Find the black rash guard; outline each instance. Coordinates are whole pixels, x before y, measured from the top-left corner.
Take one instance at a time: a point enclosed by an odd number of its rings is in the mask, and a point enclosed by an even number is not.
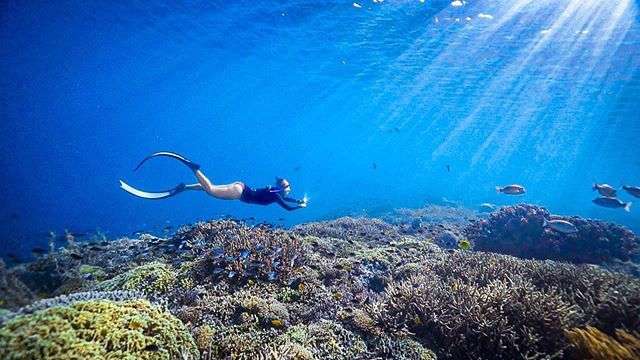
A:
[[[253,189],[245,184],[240,200],[246,203],[252,204],[267,205],[274,203],[278,203],[280,206],[289,211],[301,208],[302,201],[282,196],[282,189],[270,186],[265,188]],[[291,206],[287,202],[298,204],[295,206]]]

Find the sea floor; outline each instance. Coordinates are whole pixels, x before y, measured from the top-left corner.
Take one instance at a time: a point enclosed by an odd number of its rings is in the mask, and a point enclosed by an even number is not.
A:
[[[74,241],[38,257],[35,261],[11,267],[0,264],[0,359],[471,359],[640,359],[640,282],[637,264],[640,260],[640,241],[634,233],[616,224],[565,216],[579,231],[568,235],[543,226],[544,219],[556,219],[543,208],[523,204],[481,213],[462,208],[429,205],[419,209],[401,209],[376,217],[344,217],[282,229],[265,224],[251,225],[226,218],[184,226],[167,238],[150,235],[101,241]]]

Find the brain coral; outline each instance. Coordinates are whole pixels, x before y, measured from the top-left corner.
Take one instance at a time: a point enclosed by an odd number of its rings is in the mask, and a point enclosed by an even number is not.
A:
[[[30,314],[17,316],[4,324],[0,329],[0,358],[6,359],[196,359],[200,356],[191,336],[183,324],[173,316],[152,305],[147,300],[132,300],[121,302],[101,300],[95,301],[78,302],[68,306],[53,307]]]

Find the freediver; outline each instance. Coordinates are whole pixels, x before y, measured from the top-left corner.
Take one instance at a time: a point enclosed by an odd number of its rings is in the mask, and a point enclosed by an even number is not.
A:
[[[268,205],[273,203],[277,203],[283,208],[289,211],[307,207],[307,201],[306,196],[301,200],[294,199],[286,196],[291,192],[291,187],[289,181],[283,178],[276,177],[275,186],[269,186],[262,188],[253,189],[244,183],[237,181],[230,184],[220,185],[214,185],[205,175],[200,169],[200,165],[197,164],[176,153],[175,152],[157,152],[148,156],[140,162],[134,171],[141,167],[143,163],[152,158],[161,156],[168,157],[178,160],[191,169],[194,173],[199,183],[191,184],[187,184],[181,183],[174,188],[166,191],[156,192],[147,192],[133,188],[120,179],[120,187],[125,191],[135,196],[142,198],[155,200],[168,198],[178,194],[186,190],[195,190],[204,191],[208,194],[216,198],[226,200],[239,200],[243,202],[251,204]],[[297,205],[288,204],[293,203]]]

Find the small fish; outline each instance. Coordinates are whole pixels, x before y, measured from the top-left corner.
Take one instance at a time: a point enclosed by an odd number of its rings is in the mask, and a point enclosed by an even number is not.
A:
[[[372,169],[375,170],[377,169],[377,163],[373,162],[372,165]]]
[[[10,253],[8,253],[7,256],[9,259],[15,263],[22,263],[23,261],[23,260],[19,258],[16,254]]]
[[[631,202],[625,203],[620,200],[616,198],[610,197],[599,197],[595,199],[592,202],[598,205],[603,207],[614,208],[624,208],[625,211],[629,212],[632,204]]]
[[[273,271],[272,271],[268,273],[268,280],[271,281],[275,281],[277,277],[276,273]]]
[[[458,248],[462,250],[470,250],[472,247],[472,245],[470,241],[466,239],[460,239],[458,243]]]
[[[545,217],[543,220],[543,227],[547,228],[547,227],[559,232],[566,234],[573,234],[579,232],[575,225],[568,221],[564,220],[547,220]]]
[[[628,193],[633,196],[639,198],[640,198],[640,187],[634,186],[630,186],[624,185],[622,188]]]
[[[228,278],[231,279],[231,278],[235,277],[236,273],[235,271],[230,271],[228,274]]]
[[[451,168],[450,170],[450,165],[447,164],[446,166],[447,172],[450,172]]]
[[[301,167],[300,165],[296,165],[293,170],[297,172],[298,171],[300,171]]]
[[[69,255],[72,259],[79,260],[83,259],[83,256],[79,254],[74,252],[70,252]]]
[[[33,247],[31,250],[33,254],[41,255],[47,252],[46,251],[46,250],[40,247]]]
[[[221,247],[217,247],[213,249],[212,248],[212,253],[214,256],[215,257],[222,257],[225,253],[224,249]]]
[[[496,209],[496,205],[489,203],[483,203],[479,205],[479,210],[483,212],[490,212]]]
[[[240,249],[240,257],[241,259],[245,259],[249,257],[250,253],[250,251],[246,249],[242,249],[241,251]]]
[[[615,197],[616,195],[616,191],[613,187],[608,184],[602,184],[594,183],[593,187],[591,188],[595,191],[598,191],[600,195],[607,197]]]
[[[520,195],[525,193],[526,192],[525,188],[521,185],[515,184],[511,184],[513,185],[508,185],[503,187],[497,186],[495,188],[497,193],[502,193],[510,195]]]

